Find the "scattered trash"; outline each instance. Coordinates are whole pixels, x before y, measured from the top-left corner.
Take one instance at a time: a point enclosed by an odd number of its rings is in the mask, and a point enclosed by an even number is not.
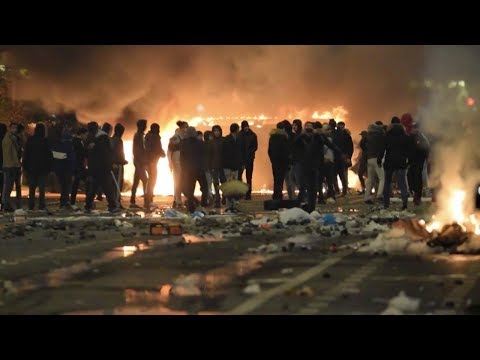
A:
[[[187,215],[176,210],[171,208],[169,208],[164,211],[164,217],[171,218],[185,218],[189,217]]]
[[[27,213],[25,210],[21,209],[18,209],[14,211],[14,219],[15,223],[19,224],[23,224],[26,223],[27,219]]]
[[[395,309],[403,313],[404,312],[413,312],[417,311],[420,305],[420,299],[413,298],[406,295],[404,291],[400,291],[399,295],[398,295],[390,300],[388,306],[387,311],[390,307],[390,309]]]
[[[318,220],[322,218],[322,216],[319,212],[315,210],[316,211],[313,211],[310,215],[316,220]]]
[[[193,212],[191,216],[192,216],[192,219],[197,220],[197,219],[201,219],[205,217],[205,213],[201,211],[196,211],[194,212]]]
[[[298,208],[292,208],[290,209],[284,210],[279,213],[279,219],[282,224],[298,224],[307,223],[315,220],[316,219],[307,212],[302,209]]]
[[[257,294],[261,292],[261,289],[259,284],[255,283],[255,284],[248,285],[243,291],[244,294],[251,295]]]
[[[291,268],[286,268],[281,270],[281,274],[288,275],[286,274],[291,274],[293,273],[293,269]]]
[[[387,231],[390,229],[388,225],[382,225],[372,220],[363,228],[363,232],[367,233],[376,232],[382,232]]]
[[[150,235],[156,236],[167,235],[171,235],[176,236],[181,235],[183,234],[183,230],[181,225],[179,224],[169,224],[160,223],[156,224],[151,224],[150,227]]]
[[[334,215],[332,214],[326,214],[325,216],[324,214],[323,221],[324,225],[335,225],[337,223]]]

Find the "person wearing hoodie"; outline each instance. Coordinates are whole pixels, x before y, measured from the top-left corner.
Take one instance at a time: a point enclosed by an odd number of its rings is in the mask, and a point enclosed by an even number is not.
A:
[[[318,134],[314,132],[313,123],[309,122],[305,122],[304,131],[295,141],[294,146],[295,151],[300,155],[300,161],[299,161],[302,171],[302,177],[304,180],[304,185],[308,198],[308,202],[305,208],[306,211],[311,212],[315,210],[316,202],[318,179],[318,170],[322,165],[324,161],[324,143],[322,139]],[[304,201],[300,197],[299,193],[299,200]]]
[[[86,150],[85,145],[86,137],[88,133],[87,129],[82,127],[78,130],[76,134],[72,140],[73,146],[75,153],[75,163],[74,177],[72,185],[72,189],[70,199],[70,203],[73,209],[77,210],[76,203],[76,195],[77,197],[80,181],[84,181],[86,183],[87,174],[86,173]]]
[[[135,168],[134,177],[131,191],[130,208],[140,208],[136,203],[136,194],[138,186],[140,181],[142,181],[143,189],[145,195],[147,194],[148,190],[148,178],[146,170],[148,163],[148,156],[146,153],[145,148],[144,133],[146,129],[147,124],[147,120],[143,119],[137,120],[137,131],[134,136],[133,141],[133,160]],[[144,196],[144,206],[147,207],[149,206],[148,197],[149,196]]]
[[[39,210],[46,210],[45,199],[45,188],[47,175],[48,175],[52,168],[53,162],[53,155],[45,135],[45,126],[40,123],[36,125],[33,136],[28,139],[25,146],[25,150],[23,160],[23,166],[27,177],[29,188],[28,206],[29,210],[33,210],[35,206],[35,195],[37,186],[39,190]]]
[[[182,165],[180,161],[180,154],[181,142],[188,126],[188,123],[183,121],[179,121],[176,123],[178,127],[175,131],[175,134],[169,140],[168,151],[167,151],[169,166],[171,171],[173,175],[174,183],[174,200],[172,206],[174,208],[182,208]]]
[[[4,185],[3,165],[3,150],[1,145],[5,135],[6,135],[7,131],[7,127],[4,123],[0,123],[0,209],[2,205],[3,183]]]
[[[156,123],[152,123],[150,129],[150,131],[146,134],[145,139],[145,148],[146,154],[148,158],[147,168],[148,176],[148,188],[146,196],[148,197],[148,203],[152,203],[154,195],[154,190],[157,180],[157,170],[158,162],[160,158],[165,158],[166,155],[162,147],[160,133],[160,126]]]
[[[298,147],[294,146],[295,142],[301,135],[303,131],[302,121],[299,119],[295,119],[292,124],[292,138],[290,142],[290,147],[291,153],[290,157],[291,159],[291,167],[290,176],[293,181],[294,185],[299,191],[298,198],[303,199],[304,195],[304,189],[302,175],[302,171],[300,163],[301,158],[301,154],[297,151]],[[290,199],[295,199],[294,193],[295,195],[294,189],[291,195],[294,196]]]
[[[20,145],[16,136],[18,127],[17,123],[10,123],[8,130],[9,130],[5,135],[2,141],[2,146],[3,162],[2,166],[4,178],[2,198],[2,208],[4,211],[13,212],[14,210],[10,203],[10,197],[14,184],[15,180],[19,175],[21,171],[19,154],[20,150]]]
[[[268,153],[272,166],[274,184],[273,189],[274,190],[272,198],[274,200],[283,200],[283,185],[285,180],[285,176],[288,168],[289,160],[288,136],[285,130],[285,122],[279,122],[276,126],[276,128],[271,130],[269,140]]]
[[[392,119],[392,123],[389,128],[385,136],[385,146],[384,151],[379,152],[377,159],[377,163],[380,168],[382,165],[382,159],[385,158],[383,166],[385,173],[385,179],[383,196],[384,198],[384,207],[389,209],[393,174],[395,173],[401,191],[402,203],[402,210],[407,209],[408,197],[408,192],[406,180],[406,170],[411,158],[412,146],[411,139],[407,134],[402,124],[397,122],[396,119]]]
[[[114,188],[114,196],[117,201],[120,208],[123,209],[121,202],[121,192],[123,188],[124,182],[124,166],[129,163],[125,158],[124,147],[122,137],[124,133],[125,129],[123,125],[117,122],[114,129],[114,135],[110,141],[113,153],[113,163],[112,168],[116,181]]]
[[[52,151],[54,161],[53,164],[54,170],[61,187],[60,208],[65,209],[71,209],[70,198],[73,177],[76,163],[75,152],[73,145],[71,133],[69,128],[65,127],[62,131],[61,139],[53,146]]]
[[[199,181],[202,194],[201,205],[206,207],[208,198],[208,192],[206,188],[206,183],[204,173],[205,145],[202,141],[198,139],[197,132],[194,127],[188,127],[185,133],[184,138],[181,143],[180,156],[180,160],[182,168],[183,192],[187,199],[187,208],[189,212],[194,212],[196,202],[194,195],[195,185],[197,181]]]
[[[340,179],[342,184],[342,194],[343,196],[347,195],[348,191],[348,168],[352,166],[351,159],[353,155],[353,141],[349,130],[345,128],[345,123],[341,121],[337,123],[337,129],[333,133],[333,142],[340,150],[343,156],[336,157],[335,161],[336,173]]]
[[[415,206],[419,206],[421,202],[421,198],[423,190],[424,174],[424,168],[430,152],[430,144],[427,138],[420,130],[418,124],[414,122],[412,125],[411,139],[413,144],[412,155],[412,162],[408,171],[411,173],[411,188],[414,193],[413,201]]]
[[[93,207],[94,198],[98,188],[102,187],[107,199],[109,212],[116,213],[121,211],[114,196],[112,171],[113,163],[113,151],[110,143],[110,139],[106,133],[100,130],[96,122],[90,122],[87,126],[90,140],[87,147],[87,158],[88,168],[89,184],[86,197],[85,212],[90,213]]]
[[[361,140],[361,146],[366,147],[367,169],[367,181],[364,200],[368,204],[373,204],[372,193],[375,178],[378,178],[378,190],[375,194],[375,196],[382,196],[383,194],[385,179],[384,169],[378,163],[377,159],[381,156],[382,158],[385,151],[385,136],[382,125],[370,124],[368,127],[366,138]]]
[[[222,128],[218,125],[214,125],[212,128],[213,137],[207,151],[209,152],[210,166],[215,193],[215,207],[220,209],[221,205],[221,197],[219,188],[220,184],[226,181],[223,169],[223,145]]]
[[[241,150],[241,164],[238,175],[238,180],[242,181],[243,173],[244,169],[246,172],[246,181],[249,187],[249,189],[245,197],[245,200],[251,200],[252,183],[252,179],[254,164],[255,154],[258,148],[258,144],[257,135],[250,129],[249,124],[246,120],[241,122],[241,131],[238,136],[239,138]]]

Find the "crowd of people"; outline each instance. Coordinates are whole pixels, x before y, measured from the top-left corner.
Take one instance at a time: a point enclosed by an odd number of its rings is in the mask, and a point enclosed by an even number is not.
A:
[[[73,131],[72,126],[64,125],[56,141],[47,141],[45,125],[38,123],[32,136],[27,137],[22,126],[14,123],[7,125],[0,124],[0,137],[2,144],[0,154],[1,210],[14,211],[10,196],[15,185],[16,195],[16,209],[21,207],[21,175],[25,174],[29,186],[28,209],[35,210],[35,190],[39,190],[38,210],[46,210],[45,191],[47,177],[53,170],[60,186],[60,209],[80,210],[76,203],[80,185],[84,182],[86,197],[84,210],[89,214],[95,206],[95,199],[102,200],[105,193],[109,212],[116,213],[124,210],[120,196],[124,185],[124,167],[127,163],[122,139],[125,129],[122,124],[111,125],[107,122],[100,128],[97,122],[89,122],[86,128],[82,127]],[[136,203],[138,186],[142,183],[144,194],[144,209],[152,209],[155,185],[157,181],[157,164],[160,158],[167,157],[174,181],[174,208],[186,207],[192,213],[198,205],[219,208],[224,204],[228,212],[236,212],[233,199],[221,195],[220,185],[233,180],[242,180],[244,172],[248,189],[245,199],[251,200],[253,167],[258,146],[257,135],[251,130],[247,121],[230,124],[229,135],[223,136],[223,129],[217,124],[204,133],[179,120],[175,134],[169,139],[167,152],[162,147],[159,124],[153,122],[147,134],[147,120],[137,120],[137,130],[133,138],[133,164],[135,168],[129,208],[141,208]],[[290,200],[297,200],[309,212],[314,210],[317,203],[335,202],[337,197],[348,195],[348,170],[352,165],[354,146],[350,131],[345,128],[345,123],[331,119],[326,123],[296,120],[291,123],[287,120],[280,122],[270,133],[268,153],[272,166],[274,185],[273,200],[282,200],[284,184]],[[393,176],[395,176],[402,193],[403,208],[407,207],[409,188],[414,194],[414,203],[418,206],[421,198],[424,166],[429,152],[428,141],[409,114],[404,114],[401,119],[394,117],[388,126],[378,121],[361,133],[359,175],[367,205],[382,200],[385,208],[389,208]],[[202,195],[201,200],[195,199],[194,192],[198,181]],[[187,201],[182,202],[182,193]]]

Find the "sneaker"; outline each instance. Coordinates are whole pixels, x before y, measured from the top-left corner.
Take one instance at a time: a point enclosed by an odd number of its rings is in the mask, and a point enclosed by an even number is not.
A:
[[[115,207],[117,208],[111,209],[110,208],[109,213],[112,214],[117,214],[122,212],[122,211],[119,207]]]
[[[134,203],[131,203],[130,206],[130,208],[139,209],[141,209],[141,207]]]

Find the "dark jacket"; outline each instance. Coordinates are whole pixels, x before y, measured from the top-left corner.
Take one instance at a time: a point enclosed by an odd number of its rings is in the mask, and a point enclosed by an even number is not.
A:
[[[133,161],[135,166],[141,165],[145,165],[149,162],[148,161],[147,155],[145,149],[144,134],[142,133],[136,132],[133,139]]]
[[[271,130],[270,135],[268,149],[268,154],[273,168],[287,168],[289,163],[289,157],[290,153],[289,148],[289,141],[288,136],[285,130],[276,128]]]
[[[213,169],[222,169],[223,167],[223,146],[224,138],[220,137],[214,137],[212,141],[206,145],[209,153],[208,155],[210,163],[210,168]]]
[[[291,151],[290,155],[291,163],[294,164],[298,163],[301,159],[302,155],[299,151],[299,147],[295,145],[298,139],[301,135],[300,133],[293,133],[292,137],[290,140],[290,151]]]
[[[333,143],[339,148],[343,155],[349,159],[351,159],[353,154],[354,147],[353,146],[353,141],[351,136],[348,130],[340,130],[338,129],[333,132]]]
[[[193,138],[187,138],[182,140],[180,146],[180,161],[182,165],[182,170],[189,174],[199,171],[204,169],[205,155],[205,143],[201,141],[196,138],[192,137]]]
[[[72,176],[74,173],[76,162],[76,156],[75,151],[73,145],[72,137],[69,133],[62,136],[61,141],[55,144],[52,149],[53,159],[54,159],[53,164],[54,171],[58,174],[64,174],[67,176]]]
[[[125,165],[128,163],[125,158],[124,148],[123,144],[123,140],[119,137],[117,136],[113,136],[110,141],[111,147],[112,147],[113,157],[113,164],[118,165]]]
[[[77,137],[74,137],[72,141],[76,157],[75,164],[75,169],[78,170],[84,170],[85,168],[85,162],[87,154],[85,147],[81,139]]]
[[[148,162],[157,163],[160,158],[164,158],[166,155],[162,147],[160,134],[149,131],[145,137],[145,150],[148,160]]]
[[[252,131],[250,130],[246,132],[245,131],[241,131],[238,137],[241,145],[241,166],[245,166],[249,163],[253,162],[255,158],[255,152],[257,151],[258,147],[257,135]]]
[[[412,140],[413,146],[413,156],[414,160],[420,161],[420,162],[425,160],[428,156],[430,151],[430,144],[428,140],[424,134],[417,130],[418,131],[412,131],[411,135],[410,135]]]
[[[88,152],[88,169],[90,174],[96,176],[94,175],[101,174],[106,175],[112,170],[113,160],[113,151],[110,143],[110,139],[106,133],[99,129],[93,141],[93,146]]]
[[[222,160],[223,168],[233,170],[239,170],[242,165],[242,154],[241,143],[238,135],[236,140],[231,133],[230,134],[223,139],[222,156]]]
[[[405,169],[411,156],[413,146],[412,139],[406,133],[404,127],[400,124],[392,124],[385,137],[385,161],[384,165],[385,169]],[[376,161],[381,161],[383,154],[380,154]]]
[[[366,158],[369,159],[374,158],[376,159],[385,152],[385,137],[384,130],[382,125],[371,124],[368,128],[368,132],[366,137],[360,141],[360,146],[364,145],[366,149]]]
[[[36,134],[29,138],[26,143],[23,162],[23,166],[27,174],[36,175],[48,175],[52,169],[53,165],[53,155],[47,140],[44,136],[45,135],[41,136]]]
[[[326,145],[320,135],[316,133],[311,134],[313,135],[302,134],[295,139],[294,150],[300,157],[298,161],[305,169],[317,169],[324,164],[324,145]]]

